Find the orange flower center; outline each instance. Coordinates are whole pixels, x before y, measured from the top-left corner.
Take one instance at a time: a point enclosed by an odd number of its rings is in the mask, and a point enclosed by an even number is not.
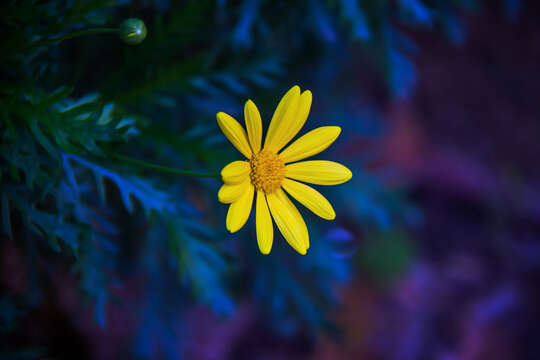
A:
[[[261,190],[268,194],[278,189],[281,185],[281,183],[285,176],[285,165],[276,153],[264,149],[250,159],[250,168],[251,166],[250,176],[251,182],[257,190]]]

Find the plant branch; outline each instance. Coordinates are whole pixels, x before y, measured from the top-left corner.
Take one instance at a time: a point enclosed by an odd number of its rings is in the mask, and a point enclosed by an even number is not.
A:
[[[186,176],[204,178],[213,178],[220,179],[221,177],[219,173],[212,173],[200,172],[168,167],[159,165],[136,159],[115,153],[107,152],[107,154],[114,158],[130,164],[139,166],[163,172],[181,175]]]
[[[47,40],[47,42],[61,42],[61,41],[81,36],[96,34],[107,33],[118,33],[118,29],[116,28],[95,28],[91,29],[87,29],[78,31],[68,34]]]

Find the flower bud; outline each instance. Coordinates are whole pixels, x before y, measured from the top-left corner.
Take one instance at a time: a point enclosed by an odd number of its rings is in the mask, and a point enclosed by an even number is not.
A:
[[[119,37],[126,43],[130,45],[135,45],[139,44],[146,38],[147,34],[147,29],[143,21],[139,19],[135,18],[129,18],[122,22],[119,28]]]

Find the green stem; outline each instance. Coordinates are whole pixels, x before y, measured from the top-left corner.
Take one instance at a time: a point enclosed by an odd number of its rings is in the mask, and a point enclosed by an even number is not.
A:
[[[88,35],[106,33],[118,33],[118,29],[116,28],[95,28],[93,29],[89,29],[77,31],[72,33],[61,36],[47,40],[47,42],[61,42],[61,41],[81,36]]]
[[[186,170],[174,168],[158,165],[151,163],[139,160],[129,157],[115,153],[107,152],[107,154],[115,158],[124,162],[143,167],[163,172],[171,173],[186,176],[204,178],[215,178],[219,179],[221,178],[220,174],[216,173],[209,173]]]
[[[68,34],[49,39],[45,38],[38,41],[34,43],[29,44],[29,48],[46,45],[48,44],[61,42],[65,40],[70,39],[81,36],[89,35],[93,34],[110,33],[118,33],[119,30],[116,28],[96,28],[92,29],[87,29],[78,31]]]

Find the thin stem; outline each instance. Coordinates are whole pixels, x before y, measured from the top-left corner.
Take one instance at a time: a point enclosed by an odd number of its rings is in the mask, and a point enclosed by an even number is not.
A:
[[[96,34],[107,33],[118,33],[118,28],[94,28],[92,29],[87,29],[78,31],[61,36],[49,39],[42,39],[36,42],[29,45],[30,48],[35,47],[57,42],[61,42],[65,40],[70,39],[81,36]]]
[[[220,179],[220,175],[217,173],[209,173],[193,171],[174,168],[159,165],[139,160],[129,157],[115,153],[107,152],[107,154],[119,160],[135,165],[159,171],[164,172],[176,174],[186,176],[204,178],[215,178]]]
[[[116,28],[96,28],[92,29],[87,29],[78,31],[68,34],[47,40],[49,42],[61,42],[61,41],[81,36],[88,35],[104,33],[118,33],[118,29]]]

